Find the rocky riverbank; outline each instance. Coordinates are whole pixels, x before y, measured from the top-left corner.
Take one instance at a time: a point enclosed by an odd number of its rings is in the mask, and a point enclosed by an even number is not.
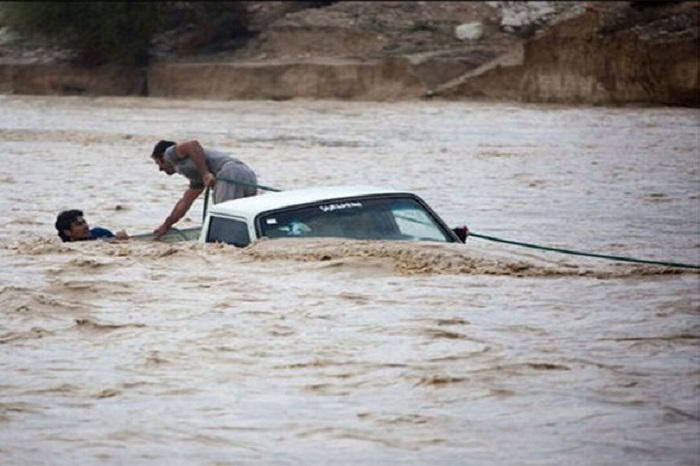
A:
[[[79,68],[57,54],[41,56],[36,50],[20,55],[0,45],[0,92],[8,94],[137,95],[171,98],[233,99],[296,99],[393,100],[430,98],[451,99],[477,99],[597,105],[634,104],[700,106],[700,79],[699,2],[656,2],[653,7],[640,2],[248,2],[254,33],[244,46],[206,43],[205,30],[193,27],[186,33],[164,36],[154,44],[154,61],[147,69]]]

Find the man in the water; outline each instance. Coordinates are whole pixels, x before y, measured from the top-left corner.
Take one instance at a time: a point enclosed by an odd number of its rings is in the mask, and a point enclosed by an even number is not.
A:
[[[115,234],[107,229],[99,227],[90,228],[86,220],[82,211],[75,209],[63,211],[59,214],[55,223],[55,227],[59,236],[63,242],[67,242],[93,240],[100,238],[108,239],[112,238],[120,240],[128,239],[128,234],[124,231],[119,231]]]

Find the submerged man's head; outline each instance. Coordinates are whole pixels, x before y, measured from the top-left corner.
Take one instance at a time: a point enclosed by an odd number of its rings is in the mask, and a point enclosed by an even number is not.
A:
[[[83,212],[76,209],[63,211],[59,214],[55,223],[55,227],[59,236],[63,242],[78,241],[86,240],[90,239],[90,228],[87,222],[84,218]]]

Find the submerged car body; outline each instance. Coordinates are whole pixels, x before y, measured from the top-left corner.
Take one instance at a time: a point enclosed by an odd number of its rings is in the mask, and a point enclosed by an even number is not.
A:
[[[277,192],[223,202],[209,207],[199,234],[199,242],[218,242],[244,247],[259,239],[330,237],[365,240],[396,240],[450,242],[465,242],[461,229],[452,229],[415,193],[365,186],[332,186],[307,188]]]

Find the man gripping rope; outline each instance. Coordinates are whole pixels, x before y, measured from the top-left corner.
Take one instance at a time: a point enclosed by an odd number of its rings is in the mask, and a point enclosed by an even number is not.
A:
[[[254,171],[243,162],[223,152],[210,149],[204,149],[197,139],[180,143],[162,140],[155,145],[151,156],[161,171],[170,176],[177,172],[190,180],[188,188],[174,206],[170,214],[160,226],[153,231],[157,239],[163,236],[186,214],[194,202],[206,187],[213,188],[213,200],[214,204],[229,200],[257,195],[257,177]]]

